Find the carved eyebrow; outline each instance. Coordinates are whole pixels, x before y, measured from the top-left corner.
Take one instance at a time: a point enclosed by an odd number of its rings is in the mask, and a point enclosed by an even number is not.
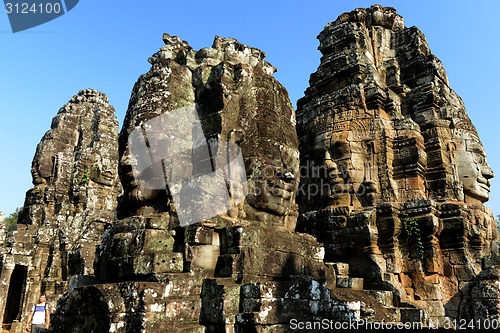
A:
[[[477,147],[473,147],[470,151],[478,154],[485,157],[486,155],[484,149],[482,147],[476,146]]]

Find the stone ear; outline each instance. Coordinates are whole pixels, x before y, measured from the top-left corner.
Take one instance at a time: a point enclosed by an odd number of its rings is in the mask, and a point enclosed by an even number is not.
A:
[[[449,142],[447,148],[448,148],[448,152],[449,151],[452,153],[456,151],[457,149],[456,143],[454,142]]]
[[[376,152],[375,149],[375,142],[371,140],[363,140],[362,142],[362,146],[365,150],[368,155],[374,154]]]

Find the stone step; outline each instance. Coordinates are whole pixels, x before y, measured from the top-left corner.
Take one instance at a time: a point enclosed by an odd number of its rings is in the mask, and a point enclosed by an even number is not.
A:
[[[348,288],[356,290],[362,290],[363,288],[363,278],[343,277],[341,276],[336,278],[336,287],[339,288]]]
[[[427,313],[424,309],[410,308],[405,308],[399,307],[399,311],[401,315],[400,321],[404,323],[422,322],[424,325],[428,325],[429,317]]]
[[[177,322],[176,323],[166,322],[157,323],[153,322],[147,322],[144,324],[145,332],[152,333],[165,333],[163,332],[182,333],[186,332],[193,333],[205,333],[206,329],[205,326],[190,323],[188,324],[184,324]]]
[[[392,291],[376,290],[366,290],[366,292],[379,302],[385,307],[393,307],[394,305],[394,295]]]
[[[200,298],[203,286],[204,279],[200,278],[188,278],[180,276],[179,275],[178,280],[176,276],[171,276],[169,280],[164,285],[164,292],[163,294],[165,298],[174,298],[187,297],[194,296]]]

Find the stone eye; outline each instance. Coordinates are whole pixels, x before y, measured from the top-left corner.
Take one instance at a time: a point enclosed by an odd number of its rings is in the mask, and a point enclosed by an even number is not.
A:
[[[289,171],[286,169],[282,169],[275,172],[275,177],[281,180],[287,181],[292,180],[295,178],[295,174],[293,172]]]
[[[486,162],[486,160],[484,156],[478,152],[475,152],[474,156],[474,160],[477,164],[482,165],[484,165]]]
[[[332,146],[331,149],[332,158],[335,159],[342,159],[348,157],[349,149],[347,142],[336,141]]]

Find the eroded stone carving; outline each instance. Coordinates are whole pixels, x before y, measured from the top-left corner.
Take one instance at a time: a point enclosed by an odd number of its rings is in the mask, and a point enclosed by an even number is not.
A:
[[[431,53],[423,34],[415,27],[405,29],[403,18],[392,8],[383,8],[377,5],[367,9],[359,9],[340,15],[336,21],[328,24],[318,37],[322,54],[321,64],[311,78],[304,97],[298,101],[297,128],[300,140],[301,166],[306,171],[301,181],[299,203],[304,214],[299,229],[317,236],[325,244],[327,261],[342,261],[350,264],[352,276],[365,278],[365,286],[394,290],[401,300],[412,302],[427,309],[432,318],[458,317],[457,303],[447,301],[460,294],[461,286],[481,270],[481,258],[491,254],[491,242],[498,237],[491,213],[481,205],[489,198],[489,179],[493,176],[477,133],[466,113],[463,102],[450,87],[442,63]]]
[[[24,206],[18,220],[17,230],[10,233],[7,239],[7,247],[2,248],[2,278],[7,279],[15,275],[15,279],[20,279],[21,290],[9,290],[9,285],[4,286],[0,303],[0,314],[4,315],[4,308],[8,293],[19,293],[19,309],[16,316],[24,323],[32,305],[36,303],[40,292],[46,293],[50,302],[55,305],[54,301],[65,292],[69,279],[78,280],[77,276],[94,275],[93,264],[96,244],[100,242],[105,226],[113,221],[121,186],[118,180],[118,122],[106,95],[94,89],[83,89],[62,107],[52,121],[51,129],[45,134],[38,146],[32,164],[32,174],[34,187],[27,192]],[[10,306],[17,301],[10,299]],[[10,260],[13,265],[6,265]]]
[[[276,314],[264,320],[252,319],[255,314],[238,319],[238,311],[257,313],[261,310],[249,305],[240,311],[239,294],[243,284],[274,279],[294,280],[306,276],[320,293],[327,293],[326,278],[335,274],[332,268],[322,264],[323,249],[311,235],[293,233],[298,213],[295,199],[299,178],[299,161],[294,112],[286,91],[272,76],[276,69],[263,60],[266,54],[257,49],[246,46],[233,39],[216,37],[212,47],[195,51],[179,38],[164,34],[165,46],[149,59],[151,70],[140,77],[134,88],[120,138],[120,176],[125,189],[118,208],[118,219],[105,233],[97,251],[95,266],[98,279],[113,292],[117,291],[119,281],[151,281],[152,291],[165,286],[181,292],[178,297],[188,297],[182,284],[188,281],[194,292],[191,306],[194,322],[187,318],[184,310],[167,292],[161,301],[169,318],[155,318],[155,312],[145,307],[122,325],[130,328],[136,321],[148,329],[158,329],[175,318],[181,321],[173,326],[177,329],[188,329],[186,325],[202,325],[211,330],[231,329],[237,326],[259,327],[273,321],[278,324]],[[238,149],[244,161],[244,168],[235,171],[242,174],[247,183],[228,181],[227,186],[230,205],[227,210],[199,221],[183,224],[172,186],[185,186],[182,182],[173,183],[171,173],[181,174],[187,178],[201,173],[193,159],[203,156],[210,160],[214,171],[223,169]],[[173,164],[172,168],[162,166],[140,167],[142,159],[130,138],[136,135],[148,137],[148,148],[155,153],[164,148],[155,149],[156,141],[167,143],[163,164]],[[157,125],[154,121],[164,122],[167,114],[178,120],[177,128]],[[128,285],[141,298],[149,293],[140,284]],[[182,121],[183,113],[194,111],[198,114],[189,122]],[[72,299],[69,295],[61,304],[64,309],[72,309]],[[183,149],[177,149],[168,136],[178,136]],[[277,282],[273,287],[280,297],[288,297]],[[214,205],[197,199],[188,205],[195,210],[198,204]],[[151,186],[159,180],[165,181],[165,188]],[[194,129],[198,120],[203,131],[200,136]],[[210,155],[203,155],[203,144],[209,147]],[[77,289],[72,292],[77,297],[87,289]],[[214,189],[200,188],[202,194]],[[257,299],[265,299],[265,295],[253,295]],[[225,172],[234,172],[229,164]],[[110,312],[123,311],[122,306]],[[329,297],[325,302],[331,306]]]
[[[464,291],[465,296],[463,301],[460,306],[460,313],[462,318],[469,320],[487,322],[493,322],[499,319],[500,315],[500,266],[492,266],[479,273],[469,285],[467,285]]]

